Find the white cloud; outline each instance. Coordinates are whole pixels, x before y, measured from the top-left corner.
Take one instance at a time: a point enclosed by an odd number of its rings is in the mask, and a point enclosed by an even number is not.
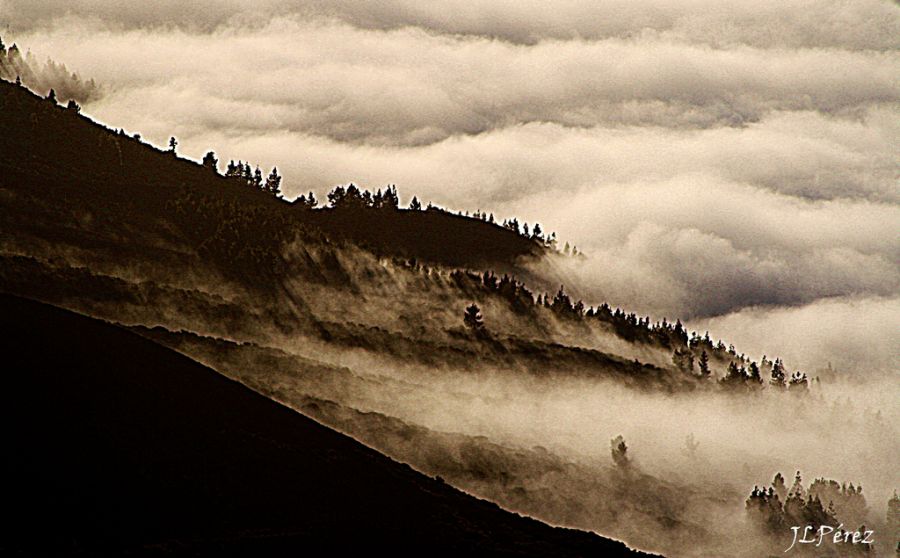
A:
[[[739,333],[741,320],[755,320],[739,309],[759,305],[792,313],[823,300],[881,300],[895,295],[900,285],[900,187],[900,12],[892,2],[812,0],[790,3],[764,1],[717,3],[701,0],[682,2],[446,2],[437,6],[398,0],[376,3],[268,0],[248,11],[241,1],[212,0],[129,5],[99,0],[40,3],[0,0],[15,39],[111,87],[108,96],[85,107],[85,112],[162,144],[174,133],[189,157],[214,148],[222,159],[238,158],[282,169],[288,196],[355,180],[373,188],[396,182],[402,192],[454,208],[483,209],[541,224],[591,254],[591,260],[570,272],[583,296],[658,315],[690,317],[728,315],[716,326]]]

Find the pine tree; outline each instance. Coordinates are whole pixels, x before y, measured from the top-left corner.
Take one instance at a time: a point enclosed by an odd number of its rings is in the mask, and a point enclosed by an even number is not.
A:
[[[787,495],[787,490],[784,478],[780,472],[777,472],[772,482],[772,486],[779,499],[783,501]]]
[[[58,103],[56,91],[52,88],[51,88],[47,96],[47,100],[55,105]]]
[[[307,207],[311,209],[317,206],[318,205],[318,201],[315,196],[315,194],[311,191],[310,191],[306,199],[306,203]]]
[[[414,196],[410,203],[409,209],[415,211],[421,211],[422,207],[422,206],[418,199]]]
[[[480,332],[484,327],[483,319],[478,306],[474,303],[466,308],[464,315],[464,325],[475,332]]]
[[[171,136],[169,142],[169,151],[174,154],[175,153],[178,142],[174,136]]]
[[[722,383],[727,384],[736,385],[741,384],[747,379],[743,367],[739,367],[733,360],[728,365],[726,375],[721,381]]]
[[[573,313],[573,309],[570,297],[564,292],[564,286],[561,285],[558,291],[554,297],[550,306],[553,311],[558,315],[565,316],[571,316]]]
[[[277,197],[281,194],[280,186],[282,178],[277,171],[277,167],[273,167],[272,171],[268,176],[266,180],[265,186],[265,190],[271,194]]]
[[[749,379],[755,383],[762,384],[763,380],[760,373],[760,370],[756,362],[751,362],[749,369]]]
[[[202,161],[202,166],[210,170],[214,173],[218,173],[217,165],[218,161],[213,151],[207,152]]]
[[[382,207],[386,209],[397,209],[399,206],[399,199],[395,185],[389,185],[386,189],[383,195],[382,200]]]
[[[327,194],[327,198],[331,207],[336,208],[341,204],[346,196],[346,191],[344,187],[340,185],[338,185]]]
[[[708,353],[704,350],[702,350],[699,360],[699,369],[702,376],[707,377],[710,375],[709,362],[709,357]]]
[[[776,358],[773,364],[771,375],[770,384],[777,387],[784,387],[786,382],[786,378],[784,366],[780,358]]]
[[[262,173],[258,165],[253,173],[252,182],[252,186],[258,189],[262,189],[264,184]]]

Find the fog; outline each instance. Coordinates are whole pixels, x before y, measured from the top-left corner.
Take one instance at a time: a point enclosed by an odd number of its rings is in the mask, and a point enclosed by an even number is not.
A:
[[[559,372],[549,375],[488,366],[472,370],[418,365],[416,355],[392,356],[368,350],[339,348],[319,340],[268,332],[257,333],[278,351],[247,345],[227,351],[194,340],[176,348],[416,468],[507,507],[554,523],[588,528],[670,556],[757,556],[772,549],[769,538],[757,536],[741,511],[753,485],[767,486],[777,471],[790,480],[798,469],[807,485],[818,476],[864,486],[868,508],[866,524],[879,530],[878,541],[890,544],[884,522],[885,504],[898,480],[894,465],[900,456],[895,377],[870,375],[866,381],[814,383],[809,393],[799,394],[766,389],[756,394],[734,393],[714,387],[675,394],[628,388],[599,372],[588,378]],[[811,321],[824,311],[835,321],[855,311],[876,308],[878,301],[830,301],[826,308],[799,308]],[[302,289],[314,312],[329,316],[349,303],[348,294]],[[500,308],[485,304],[485,319],[498,337],[524,328]],[[349,322],[378,323],[384,317],[377,304],[392,305],[392,300],[381,300],[344,315]],[[387,267],[403,293],[403,304],[417,307],[428,298],[417,299],[408,272]],[[630,472],[621,471],[610,458],[610,440],[621,434],[629,445]],[[460,308],[459,293],[431,276],[430,295]],[[454,316],[433,315],[432,308],[421,308],[431,341]],[[377,284],[362,284],[356,299],[370,301],[381,288]],[[767,321],[782,320],[785,331],[806,325],[791,313]],[[597,340],[583,335],[572,344],[589,346]],[[602,501],[613,501],[622,513],[610,513]],[[752,328],[741,341],[753,349]],[[698,446],[689,452],[686,440],[690,435]],[[404,326],[395,323],[392,331],[403,331]],[[786,355],[801,362],[805,355]],[[885,317],[875,309],[873,320]],[[302,360],[285,360],[286,353]]]
[[[197,158],[211,148],[223,159],[244,159],[283,171],[287,198],[312,189],[321,197],[332,185],[354,181],[370,187],[398,184],[404,202],[413,196],[456,210],[483,210],[541,225],[591,256],[573,275],[586,302],[607,302],[642,313],[698,320],[729,315],[717,323],[724,337],[744,329],[745,308],[792,308],[828,298],[892,297],[900,286],[897,170],[900,12],[890,2],[733,3],[715,10],[706,2],[585,3],[475,3],[458,10],[393,2],[375,4],[269,1],[248,10],[240,2],[158,3],[151,8],[100,1],[34,3],[4,0],[5,42],[21,41],[41,57],[49,56],[101,82],[108,94],[83,108],[90,115],[161,144],[175,134],[185,155]]]
[[[143,4],[98,0],[52,1],[0,0],[1,35],[100,83],[104,95],[84,104],[84,113],[160,145],[177,135],[180,154],[198,159],[207,151],[281,170],[286,198],[313,190],[321,200],[332,186],[353,181],[371,189],[397,183],[403,204],[413,196],[454,210],[491,212],[498,222],[512,216],[552,232],[587,255],[584,259],[553,255],[530,267],[536,281],[565,279],[567,291],[591,306],[604,302],[647,316],[685,319],[688,328],[723,339],[757,361],[764,353],[826,380],[806,400],[774,394],[736,399],[714,390],[677,396],[642,393],[600,379],[540,378],[512,370],[434,371],[361,350],[344,351],[264,330],[251,340],[355,373],[346,392],[287,375],[269,381],[253,375],[253,360],[213,363],[272,395],[310,413],[308,394],[431,429],[435,445],[461,453],[442,433],[487,438],[532,464],[542,461],[539,445],[572,467],[531,482],[531,500],[517,501],[503,484],[455,478],[464,487],[559,524],[575,521],[560,510],[589,509],[610,494],[611,480],[579,499],[576,478],[614,479],[609,440],[623,434],[636,469],[670,483],[690,502],[678,514],[710,527],[715,510],[737,517],[753,484],[768,484],[775,472],[863,483],[874,521],[881,521],[900,458],[897,415],[900,293],[900,10],[893,2],[824,0],[727,2],[446,2],[436,5],[396,0],[376,3],[270,0],[254,3],[220,0]],[[346,307],[347,319],[408,334],[416,324],[443,335],[460,320],[460,304],[441,309],[433,297],[412,298],[425,309],[395,321],[398,299],[371,297],[365,307],[325,289],[311,294],[289,284],[324,317]],[[316,417],[424,470],[430,461],[382,429],[366,426],[375,416],[326,415]],[[627,529],[639,519],[585,511],[575,523],[602,531],[604,525],[643,545],[689,555],[691,541]],[[665,366],[671,356],[595,333],[580,337],[552,327],[547,337]],[[386,267],[376,293],[396,288],[414,297],[419,280]],[[482,306],[491,328],[508,333],[517,325],[489,300]],[[543,489],[563,487],[561,508],[529,509]],[[707,540],[722,552],[739,554],[744,538],[728,544],[728,522]],[[682,450],[689,433],[701,444],[690,460]],[[177,330],[191,323],[183,317],[165,325]],[[527,464],[516,470],[523,478],[539,470]],[[363,256],[344,254],[347,266]],[[196,348],[193,357],[213,359]]]

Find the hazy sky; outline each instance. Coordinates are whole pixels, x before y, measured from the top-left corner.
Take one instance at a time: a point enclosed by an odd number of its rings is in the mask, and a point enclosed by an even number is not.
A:
[[[607,301],[647,314],[687,317],[755,350],[766,331],[784,331],[787,355],[853,341],[853,348],[810,359],[876,351],[880,367],[898,369],[900,319],[900,9],[894,2],[869,0],[607,1],[456,0],[435,2],[165,0],[156,2],[0,0],[0,23],[6,43],[15,40],[104,84],[108,94],[85,107],[85,113],[162,145],[175,134],[185,155],[197,158],[211,148],[223,159],[238,158],[283,170],[287,197],[312,189],[321,195],[335,184],[353,181],[373,188],[396,182],[404,203],[413,195],[455,209],[487,209],[501,219],[515,215],[577,245],[592,257],[572,272],[589,303]],[[828,335],[815,326],[828,323]]]

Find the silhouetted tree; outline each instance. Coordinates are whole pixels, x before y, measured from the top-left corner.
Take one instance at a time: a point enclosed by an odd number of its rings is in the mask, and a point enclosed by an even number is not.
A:
[[[252,181],[252,186],[258,189],[262,189],[264,184],[263,177],[261,169],[257,166],[254,171]]]
[[[574,317],[575,312],[570,298],[565,292],[562,284],[553,299],[550,306],[551,310],[557,315],[567,317]]]
[[[787,495],[787,491],[784,476],[778,471],[773,479],[772,486],[779,499],[783,501]]]
[[[202,166],[217,174],[218,170],[217,168],[218,160],[213,151],[207,152],[202,161]]]
[[[311,191],[306,195],[301,195],[293,202],[305,209],[312,209],[317,206],[318,202],[313,192]]]
[[[743,366],[739,367],[735,361],[731,361],[728,365],[726,373],[724,377],[720,381],[721,384],[732,386],[732,387],[745,384],[748,378],[745,370]]]
[[[346,189],[342,186],[335,187],[328,195],[328,197],[331,207],[336,209],[353,210],[363,209],[367,207],[366,199],[358,187],[351,183]],[[371,199],[371,195],[368,197]]]
[[[679,345],[686,347],[688,342],[688,337],[687,332],[678,318],[676,322],[672,328],[670,339]]]
[[[764,382],[760,374],[760,370],[756,362],[751,362],[749,366],[749,379],[754,383],[761,385]]]
[[[342,185],[338,185],[327,194],[327,196],[329,203],[332,208],[338,207],[343,201],[346,195],[346,190]]]
[[[464,325],[475,332],[480,332],[484,327],[483,319],[479,307],[474,303],[465,309],[464,316]]]
[[[422,206],[418,199],[414,196],[410,203],[409,208],[411,210],[416,211],[420,211],[422,208]]]
[[[74,99],[70,99],[67,104],[67,109],[70,110],[74,111],[76,113],[80,113],[81,109],[81,107]]]
[[[583,301],[579,300],[573,305],[573,313],[578,317],[582,317],[585,312],[585,306]]]
[[[171,136],[168,144],[169,148],[169,151],[174,154],[175,153],[178,142],[174,136]]]
[[[797,370],[791,377],[789,381],[788,388],[793,391],[798,392],[805,391],[809,387],[807,375]]]
[[[764,526],[770,533],[782,533],[784,529],[784,516],[780,498],[775,492],[772,487],[761,489],[755,486],[745,504],[746,509],[752,520],[759,525]]]
[[[386,189],[382,197],[382,200],[379,208],[390,209],[397,209],[399,206],[399,199],[395,185],[389,185]]]
[[[708,377],[710,375],[709,362],[709,356],[706,350],[702,350],[701,354],[699,358],[699,368],[700,372],[704,377]]]
[[[47,96],[47,100],[55,105],[58,103],[56,91],[52,88],[51,88]]]
[[[776,358],[772,368],[771,375],[770,384],[777,387],[784,387],[785,385],[786,376],[784,366],[780,358]]]
[[[277,171],[277,167],[273,167],[272,171],[271,171],[266,180],[265,186],[265,190],[269,193],[277,197],[281,194],[280,186],[281,184],[282,178]]]

